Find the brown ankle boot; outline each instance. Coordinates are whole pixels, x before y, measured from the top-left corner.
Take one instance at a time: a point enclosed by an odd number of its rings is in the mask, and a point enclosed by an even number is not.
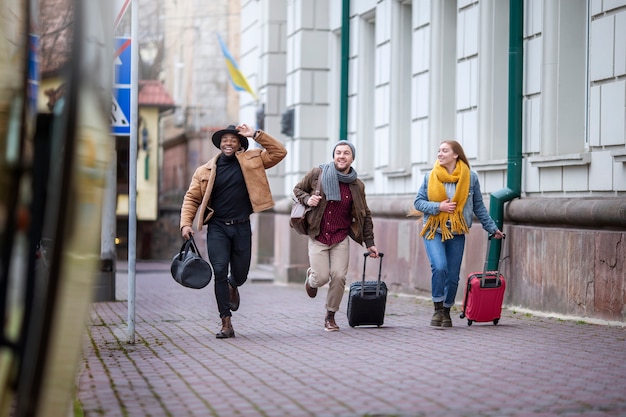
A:
[[[221,319],[222,321],[222,327],[220,331],[216,334],[216,338],[220,339],[223,338],[228,338],[235,337],[235,333],[231,322],[231,316],[226,316]]]
[[[444,307],[443,310],[443,315],[441,323],[442,328],[443,327],[452,327],[452,322],[450,314],[450,307]]]
[[[324,330],[327,331],[339,331],[339,326],[336,324],[334,316],[335,316],[335,312],[327,311],[327,314],[325,318],[325,326]]]
[[[232,311],[236,311],[239,309],[240,301],[240,297],[239,292],[237,286],[232,286],[229,282],[229,294],[230,310]]]
[[[436,327],[441,327],[444,316],[443,309],[443,302],[434,302],[434,313],[431,319],[430,325]]]

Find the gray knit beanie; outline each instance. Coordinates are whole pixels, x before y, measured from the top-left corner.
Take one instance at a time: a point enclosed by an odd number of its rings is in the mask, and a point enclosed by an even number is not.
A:
[[[334,145],[331,157],[334,159],[334,153],[337,146],[342,145],[348,145],[351,149],[353,159],[354,161],[356,157],[356,153],[354,145],[350,142],[346,140],[340,140]]]

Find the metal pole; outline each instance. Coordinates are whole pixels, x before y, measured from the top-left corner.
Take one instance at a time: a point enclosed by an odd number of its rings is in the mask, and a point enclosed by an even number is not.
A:
[[[109,159],[111,161],[106,173],[106,187],[104,193],[102,217],[101,244],[101,255],[100,253],[101,267],[99,273],[100,282],[98,286],[96,297],[97,301],[115,301],[116,259],[116,248],[115,244],[116,232],[116,202],[117,184],[116,173],[117,163],[116,158],[115,145],[113,145]],[[116,140],[114,136],[112,140]]]
[[[508,100],[508,154],[507,177],[507,187],[496,191],[490,196],[490,213],[500,230],[503,230],[504,208],[504,203],[517,198],[521,195],[522,160],[522,132],[523,100],[523,15],[524,11],[523,0],[509,0],[509,77]],[[488,261],[488,270],[497,270],[501,251],[501,240],[494,240],[490,246]]]
[[[130,116],[131,120],[130,127],[129,154],[129,179],[128,244],[128,343],[135,344],[135,300],[136,278],[136,196],[137,174],[137,146],[138,140],[137,136],[138,126],[138,105],[137,101],[138,93],[138,46],[137,39],[138,17],[138,6],[136,0],[131,3],[131,81]]]
[[[343,0],[342,7],[341,57],[341,60],[340,113],[339,140],[348,140],[348,109],[349,81],[350,25],[350,0]]]

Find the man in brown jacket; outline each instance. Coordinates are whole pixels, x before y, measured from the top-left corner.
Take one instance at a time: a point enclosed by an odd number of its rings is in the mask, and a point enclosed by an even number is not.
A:
[[[302,203],[313,208],[307,215],[308,225],[308,250],[310,267],[307,271],[305,286],[307,294],[312,298],[316,297],[318,288],[329,282],[329,288],[326,299],[326,313],[324,327],[325,331],[339,331],[335,318],[335,312],[339,310],[345,287],[349,261],[349,238],[366,247],[371,257],[378,257],[378,250],[375,246],[372,217],[366,201],[365,187],[362,181],[357,178],[357,173],[351,166],[355,156],[355,149],[352,143],[342,140],[335,145],[333,151],[333,161],[315,168],[308,172],[293,189],[295,197]],[[320,193],[316,194],[317,184],[321,181]]]
[[[222,151],[205,164],[196,169],[182,204],[180,226],[182,236],[187,239],[194,234],[192,226],[194,219],[199,213],[196,227],[198,231],[207,226],[207,246],[208,256],[214,270],[215,294],[222,325],[221,330],[216,334],[216,338],[228,338],[236,336],[231,322],[232,312],[238,309],[240,299],[238,289],[247,279],[251,258],[251,228],[249,218],[251,213],[265,210],[274,206],[266,170],[278,164],[287,154],[285,147],[277,140],[265,132],[254,129],[245,124],[237,126],[231,125],[214,133],[212,137],[213,144]],[[248,150],[248,137],[251,137],[265,149],[257,148]]]

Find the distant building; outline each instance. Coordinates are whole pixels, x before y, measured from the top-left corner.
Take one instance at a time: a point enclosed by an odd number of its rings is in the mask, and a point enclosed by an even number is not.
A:
[[[162,0],[163,12],[161,16],[164,44],[161,78],[165,89],[171,93],[174,105],[172,110],[163,115],[160,126],[162,158],[160,162],[159,219],[153,232],[152,246],[149,252],[152,258],[169,259],[180,246],[181,238],[179,229],[180,209],[184,193],[189,185],[192,175],[196,168],[218,152],[210,140],[212,133],[228,125],[243,122],[254,123],[254,117],[240,120],[239,107],[240,93],[234,90],[229,81],[227,67],[218,42],[218,33],[226,41],[233,54],[238,58],[239,36],[240,2],[232,0],[218,0],[209,2],[198,0],[179,2],[172,0]],[[196,240],[200,247],[204,250],[204,236],[200,235]]]

